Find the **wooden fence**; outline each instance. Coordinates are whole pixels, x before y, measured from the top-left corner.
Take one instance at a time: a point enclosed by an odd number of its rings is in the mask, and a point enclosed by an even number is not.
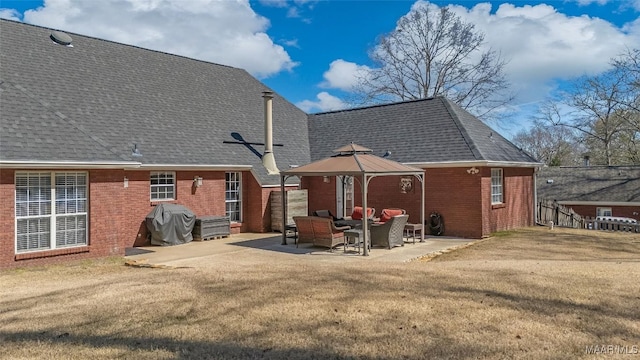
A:
[[[614,231],[631,232],[640,233],[640,224],[635,224],[628,222],[612,220],[598,220],[595,218],[588,218],[588,217],[584,219],[584,227],[587,229],[601,230],[610,231]]]
[[[584,219],[570,208],[561,205],[553,201],[546,200],[538,201],[537,208],[537,215],[538,223],[549,226],[551,221],[555,226],[573,228],[584,228],[585,224]]]

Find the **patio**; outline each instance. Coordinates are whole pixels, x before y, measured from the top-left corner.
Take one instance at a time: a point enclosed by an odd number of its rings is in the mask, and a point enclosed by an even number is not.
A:
[[[474,241],[466,239],[427,236],[424,242],[417,242],[413,244],[411,239],[405,239],[405,247],[396,247],[391,250],[380,248],[373,248],[368,257],[363,257],[351,248],[347,248],[346,253],[340,245],[331,252],[326,248],[314,247],[310,244],[302,244],[297,248],[292,238],[288,239],[288,245],[282,245],[281,241],[282,237],[280,233],[242,233],[232,235],[226,238],[199,242],[193,241],[185,244],[173,246],[153,246],[130,248],[126,250],[126,259],[135,262],[158,266],[193,267],[205,267],[209,264],[225,262],[234,263],[256,263],[276,261],[299,260],[302,256],[311,261],[317,261],[343,263],[350,261],[374,261],[398,263],[407,262],[431,254],[458,247]]]

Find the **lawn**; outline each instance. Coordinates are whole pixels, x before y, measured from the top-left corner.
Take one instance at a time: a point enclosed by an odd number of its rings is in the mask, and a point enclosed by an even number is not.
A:
[[[511,358],[550,359],[594,359],[587,350],[600,352],[600,358],[640,358],[640,235],[564,229],[531,228],[495,235],[473,245],[434,258],[396,264],[377,261],[348,261],[338,265],[292,254],[291,259],[272,262],[259,261],[254,265],[226,263],[199,268],[162,269],[126,267],[123,260],[116,258],[58,266],[0,271],[0,358],[23,359],[345,359],[499,359]],[[631,356],[619,352],[638,353]]]

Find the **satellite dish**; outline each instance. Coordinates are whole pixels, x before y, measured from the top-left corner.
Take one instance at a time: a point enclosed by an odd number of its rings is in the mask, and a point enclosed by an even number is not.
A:
[[[67,46],[71,45],[72,39],[69,35],[63,32],[57,31],[53,31],[50,36],[50,39],[55,42],[61,45]]]

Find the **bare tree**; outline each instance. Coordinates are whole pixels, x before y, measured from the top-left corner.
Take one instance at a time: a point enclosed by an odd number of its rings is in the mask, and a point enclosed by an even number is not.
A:
[[[593,159],[601,158],[604,165],[612,165],[616,157],[614,146],[620,135],[630,130],[627,117],[626,106],[619,100],[625,95],[626,87],[626,80],[623,74],[615,69],[596,76],[584,77],[574,82],[573,87],[566,93],[560,102],[549,102],[542,108],[541,118],[554,125],[567,127],[578,131],[590,150]],[[562,109],[569,109],[563,113]]]
[[[579,165],[581,161],[583,150],[581,145],[573,130],[566,127],[549,126],[535,120],[533,125],[530,129],[521,131],[512,139],[514,143],[535,158],[549,166],[568,166]]]
[[[626,87],[626,93],[618,101],[624,105],[636,115],[640,112],[640,49],[627,49],[627,51],[611,61],[616,72],[620,73],[622,77],[626,79],[625,83]]]
[[[496,109],[503,106],[512,100],[513,96],[507,92],[509,85],[503,71],[506,63],[495,50],[483,51],[484,35],[472,24],[464,22],[447,7],[439,8],[431,3],[415,8],[408,14],[400,19],[395,30],[388,34],[380,36],[378,43],[370,52],[370,56],[377,66],[360,77],[359,92],[366,102],[380,102],[418,99],[442,95],[457,103],[462,107],[482,118],[488,119]]]

